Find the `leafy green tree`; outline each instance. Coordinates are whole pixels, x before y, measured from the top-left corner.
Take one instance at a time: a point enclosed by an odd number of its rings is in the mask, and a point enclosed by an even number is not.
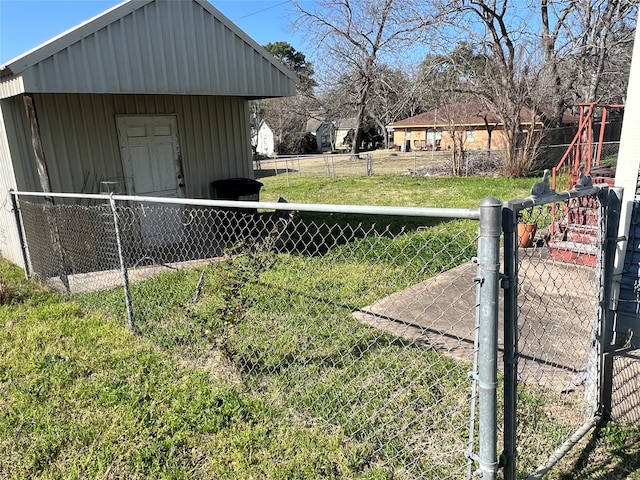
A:
[[[264,44],[265,49],[295,73],[299,80],[298,91],[306,95],[313,95],[313,89],[317,84],[313,78],[314,72],[313,66],[311,62],[307,61],[306,56],[301,52],[295,49],[292,45],[287,42],[281,41]]]

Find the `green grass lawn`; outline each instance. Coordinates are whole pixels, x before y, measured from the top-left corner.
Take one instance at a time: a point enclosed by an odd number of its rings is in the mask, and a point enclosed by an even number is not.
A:
[[[339,428],[331,429],[289,411],[266,403],[237,383],[223,381],[206,369],[182,364],[148,340],[132,335],[123,324],[92,313],[86,313],[76,304],[62,301],[57,295],[41,291],[19,280],[19,272],[2,261],[0,272],[17,291],[15,299],[0,307],[0,368],[0,479],[65,478],[168,478],[177,479],[212,478],[354,478],[384,478],[373,468],[363,469],[358,463],[362,457],[359,446],[349,442]]]
[[[260,196],[262,201],[276,201],[280,196],[291,202],[368,205],[456,208],[477,208],[484,197],[493,196],[503,201],[528,196],[532,185],[537,180],[529,178],[516,179],[497,177],[458,178],[446,177],[415,177],[407,176],[385,177],[348,177],[335,179],[314,177],[295,177],[276,176],[259,179],[264,184]]]
[[[467,439],[469,365],[354,322],[350,312],[383,296],[468,260],[474,254],[473,237],[477,223],[457,221],[419,230],[417,222],[405,230],[378,228],[376,235],[345,237],[330,250],[280,252],[248,250],[200,268],[167,273],[132,286],[140,336],[127,331],[121,289],[78,296],[70,303],[21,279],[21,271],[0,262],[5,297],[0,313],[0,479],[141,478],[238,479],[381,478],[460,478],[466,460],[458,449]],[[473,208],[488,194],[504,200],[527,195],[531,180],[493,179],[352,178],[344,179],[290,179],[289,186],[282,177],[264,179],[263,200],[275,200],[280,195],[292,202],[345,203]],[[637,430],[614,426],[593,439],[592,462],[615,473],[638,466]],[[541,394],[525,396],[525,426],[549,436],[568,433],[546,415],[556,399]],[[583,456],[566,460],[556,478],[620,478],[595,475]],[[349,219],[339,218],[329,227],[345,234]],[[194,299],[195,285],[202,284],[201,293]],[[299,220],[317,222],[315,216]]]

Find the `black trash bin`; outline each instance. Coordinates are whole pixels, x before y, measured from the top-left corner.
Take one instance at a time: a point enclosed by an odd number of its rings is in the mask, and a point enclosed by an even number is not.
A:
[[[223,242],[235,243],[238,241],[244,241],[254,236],[257,230],[257,223],[259,222],[257,209],[251,208],[225,208],[219,210],[218,230],[222,237]],[[212,199],[221,200],[244,201],[259,201],[259,193],[263,183],[253,179],[247,178],[230,178],[232,179],[219,180],[215,181],[210,184]]]
[[[212,198],[222,200],[237,200],[259,201],[259,193],[263,183],[253,179],[247,178],[230,178],[232,179],[218,180],[211,183]]]

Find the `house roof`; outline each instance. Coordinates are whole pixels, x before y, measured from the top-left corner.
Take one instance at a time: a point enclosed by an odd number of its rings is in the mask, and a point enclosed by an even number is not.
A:
[[[345,130],[356,129],[358,126],[358,117],[348,117],[344,118],[336,119],[334,122],[336,129],[341,130]]]
[[[252,39],[206,0],[128,0],[0,66],[0,99],[26,93],[139,93],[241,96],[252,98],[262,98],[294,95],[297,76]]]
[[[313,116],[307,120],[306,125],[306,132],[310,132],[315,133],[323,125],[330,124],[337,130],[346,130],[355,129],[357,124],[357,117],[341,118],[336,118],[332,120],[326,119],[317,116]]]
[[[325,121],[318,118],[312,117],[307,120],[305,130],[306,132],[310,132],[315,133],[320,127],[324,122]]]
[[[453,124],[462,127],[469,127],[484,126],[488,123],[493,125],[502,123],[498,116],[494,113],[485,108],[482,104],[474,102],[459,102],[445,105],[436,109],[428,111],[412,117],[395,122],[389,125],[392,128],[412,128],[447,127]],[[532,113],[531,109],[525,107],[521,109],[521,117],[524,123],[531,123]],[[578,121],[577,117],[568,114],[564,114],[564,119],[566,123],[574,123]]]
[[[257,138],[258,135],[260,131],[264,128],[273,133],[271,128],[264,119],[261,119],[258,124],[257,127],[251,127],[251,137],[252,139]]]

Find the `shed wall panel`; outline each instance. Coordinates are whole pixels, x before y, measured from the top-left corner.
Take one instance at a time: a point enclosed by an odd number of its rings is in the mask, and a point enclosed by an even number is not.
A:
[[[32,143],[30,127],[25,111],[24,101],[22,95],[3,101],[3,108],[6,134],[17,188],[21,190],[41,190]]]
[[[99,193],[101,180],[120,180],[125,182],[116,125],[116,115],[177,115],[178,125],[187,196],[195,198],[209,198],[211,181],[228,178],[253,176],[251,156],[248,100],[237,97],[155,95],[105,95],[41,94],[34,97],[44,152],[53,191]],[[41,191],[31,141],[31,135],[22,97],[18,96],[1,101],[0,134],[0,188],[3,193],[3,203],[7,201],[6,193],[10,187],[26,191]],[[4,256],[18,264],[22,264],[22,254],[12,213],[5,207],[0,212],[0,250]]]
[[[187,197],[208,198],[210,181],[235,177],[252,177],[252,171],[248,101],[238,97],[188,96],[162,95],[95,95],[44,94],[34,96],[52,189],[58,192],[74,192],[99,193],[101,180],[118,180],[125,182],[116,125],[116,115],[177,115],[179,134]],[[9,141],[19,153],[19,163],[24,169],[17,185],[23,190],[40,190],[33,153],[29,151],[30,139],[24,108],[20,109],[21,98],[11,99],[13,123],[19,126],[13,129],[13,141]]]
[[[4,98],[8,98],[26,91],[24,90],[23,79],[22,75],[17,77],[12,77],[12,78],[0,81],[0,99]]]
[[[239,34],[221,20],[208,12],[198,3],[187,1],[156,1],[144,6],[86,36],[21,72],[24,91],[58,93],[158,93],[220,95],[255,97],[287,96],[295,94],[295,83],[291,78],[267,59],[261,47]],[[7,80],[3,90],[15,94],[17,79]]]
[[[14,215],[11,208],[11,201],[8,195],[8,190],[16,188],[16,183],[13,171],[11,154],[10,153],[4,118],[10,107],[6,101],[0,103],[0,196],[0,254],[5,258],[24,268],[22,257],[21,246],[18,237]]]

